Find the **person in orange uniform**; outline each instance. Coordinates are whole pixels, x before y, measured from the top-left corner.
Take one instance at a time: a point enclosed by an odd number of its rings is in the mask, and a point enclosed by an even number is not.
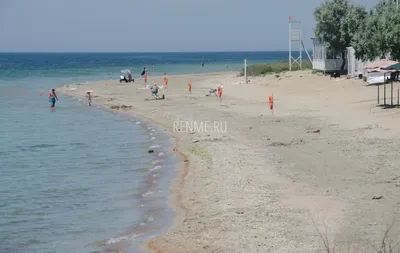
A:
[[[269,96],[269,104],[270,110],[273,110],[273,95]]]
[[[144,73],[144,76],[143,74],[145,83],[147,86],[147,73],[148,72]]]
[[[191,80],[189,80],[188,85],[188,90],[191,95],[192,86],[192,84]]]
[[[167,89],[168,83],[168,77],[166,73],[164,73],[164,81],[165,89]]]
[[[218,96],[220,99],[221,101],[222,97],[222,85],[219,85],[217,90]]]

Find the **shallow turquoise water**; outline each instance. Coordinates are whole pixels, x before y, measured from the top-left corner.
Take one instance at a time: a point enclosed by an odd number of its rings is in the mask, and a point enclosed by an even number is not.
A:
[[[2,90],[13,89],[11,96],[3,93],[0,99],[1,130],[0,145],[0,252],[12,253],[53,252],[72,252],[81,253],[105,249],[90,244],[104,241],[107,248],[120,247],[132,249],[139,241],[138,235],[154,233],[158,228],[168,225],[172,215],[167,208],[167,198],[169,181],[173,176],[177,159],[171,156],[169,149],[171,145],[170,140],[166,134],[142,121],[141,125],[135,124],[138,120],[111,113],[96,107],[89,108],[80,102],[59,95],[60,99],[54,111],[50,109],[46,96],[38,96],[36,91],[54,85],[51,80],[37,78],[36,82],[28,80],[0,84]],[[147,152],[151,146],[157,147],[152,155]],[[131,229],[135,224],[142,228]],[[151,183],[148,179],[156,174]],[[153,213],[153,217],[145,216]]]

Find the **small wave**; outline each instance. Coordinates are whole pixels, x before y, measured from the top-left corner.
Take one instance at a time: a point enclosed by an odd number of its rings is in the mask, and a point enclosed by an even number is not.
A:
[[[84,143],[71,143],[68,145],[72,146],[79,147],[88,147],[88,145]]]
[[[153,168],[149,170],[152,171],[158,170],[163,167],[160,166],[156,166]]]
[[[105,245],[109,245],[119,243],[123,241],[130,240],[134,240],[138,237],[143,235],[145,234],[130,234],[128,235],[127,235],[111,238],[105,241]]]
[[[155,137],[151,137],[151,140],[155,140],[156,138]]]
[[[58,145],[48,144],[39,144],[37,145],[33,145],[29,147],[31,148],[48,148],[55,147]]]
[[[161,151],[158,155],[159,157],[164,156],[164,153],[162,152]]]
[[[154,191],[147,191],[142,194],[140,195],[143,197],[150,196],[148,195],[153,195],[154,193]]]
[[[142,123],[138,121],[137,120],[136,124],[139,125]]]
[[[146,217],[146,221],[149,222],[151,222],[155,220],[155,217],[150,215],[147,215]]]
[[[18,151],[3,151],[5,152],[0,152],[0,156],[5,156],[9,155],[13,153],[16,153]]]
[[[165,160],[156,160],[152,161],[152,163],[153,165],[158,164],[164,161]]]
[[[152,133],[148,134],[151,136],[154,134]]]
[[[58,146],[59,145],[45,144],[36,144],[38,145],[26,146],[28,147],[21,146],[17,146],[15,147],[21,151],[25,152],[26,151],[34,151],[38,149],[53,148]]]
[[[162,146],[158,145],[154,145],[150,146],[150,148],[154,149],[155,148],[160,148]]]

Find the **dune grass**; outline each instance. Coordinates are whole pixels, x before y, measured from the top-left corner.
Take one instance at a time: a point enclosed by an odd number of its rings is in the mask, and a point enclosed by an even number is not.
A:
[[[289,71],[289,62],[287,61],[280,61],[278,62],[268,63],[251,65],[247,67],[247,75],[250,76],[254,76],[271,74],[285,72],[285,71]],[[302,68],[303,70],[308,69],[312,69],[312,65],[308,60],[304,60],[302,63]],[[299,66],[297,64],[293,64],[292,66],[292,70],[299,70]],[[240,72],[240,76],[244,76],[244,70],[243,68]]]

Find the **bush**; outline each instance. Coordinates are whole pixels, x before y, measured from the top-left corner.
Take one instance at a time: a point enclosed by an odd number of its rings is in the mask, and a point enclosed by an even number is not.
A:
[[[260,64],[251,65],[247,67],[247,75],[250,76],[264,75],[278,73],[289,71],[289,62],[287,61],[279,61],[281,62],[277,62]],[[302,64],[302,69],[312,69],[312,64],[308,61],[303,61]],[[292,70],[299,70],[299,66],[297,64],[293,64],[295,65],[292,65]],[[244,69],[242,69],[240,73],[240,76],[244,76]]]

